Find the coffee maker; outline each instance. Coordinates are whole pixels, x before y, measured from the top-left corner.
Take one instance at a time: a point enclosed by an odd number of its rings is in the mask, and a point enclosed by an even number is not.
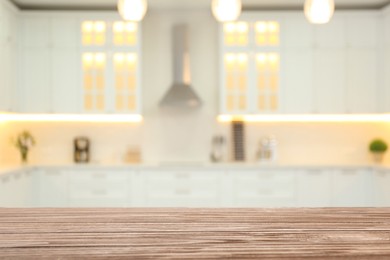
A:
[[[88,138],[84,137],[78,137],[74,139],[74,162],[77,163],[88,163],[90,160],[90,142]]]

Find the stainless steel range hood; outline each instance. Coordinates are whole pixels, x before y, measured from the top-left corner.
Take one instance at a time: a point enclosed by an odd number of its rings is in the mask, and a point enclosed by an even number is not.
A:
[[[193,89],[191,85],[190,57],[189,53],[188,32],[188,26],[184,24],[180,24],[173,27],[173,55],[174,65],[173,69],[174,73],[174,81],[171,87],[160,102],[160,106],[166,107],[191,108],[196,108],[202,105],[202,101]]]

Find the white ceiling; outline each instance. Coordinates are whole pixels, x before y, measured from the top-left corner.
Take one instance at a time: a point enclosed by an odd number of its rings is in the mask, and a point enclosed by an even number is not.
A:
[[[115,9],[117,0],[11,0],[23,9]],[[243,0],[244,8],[265,9],[293,9],[302,8],[303,4],[305,0]],[[211,0],[148,0],[149,7],[153,9],[166,8],[202,8],[209,7]],[[390,3],[390,0],[335,0],[337,6],[341,8],[362,8],[373,9],[380,8]]]

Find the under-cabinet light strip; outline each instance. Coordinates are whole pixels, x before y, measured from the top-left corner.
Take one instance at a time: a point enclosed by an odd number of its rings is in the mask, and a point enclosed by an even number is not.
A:
[[[233,115],[219,115],[217,119],[220,122],[245,121],[246,122],[341,122],[339,123],[346,122],[390,122],[390,114],[348,114],[332,115],[328,115],[322,114],[324,115],[241,115],[237,116]]]
[[[143,119],[141,115],[123,115],[117,114],[113,115],[103,114],[105,115],[93,114],[89,115],[65,114],[6,114],[0,114],[0,122],[75,122],[98,123],[100,122],[105,123],[135,123],[142,122]]]

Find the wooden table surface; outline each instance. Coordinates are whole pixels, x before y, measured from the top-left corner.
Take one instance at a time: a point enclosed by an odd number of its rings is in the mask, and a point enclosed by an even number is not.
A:
[[[303,259],[390,259],[390,209],[348,209],[333,208],[329,209],[0,209],[0,259],[174,259]]]

